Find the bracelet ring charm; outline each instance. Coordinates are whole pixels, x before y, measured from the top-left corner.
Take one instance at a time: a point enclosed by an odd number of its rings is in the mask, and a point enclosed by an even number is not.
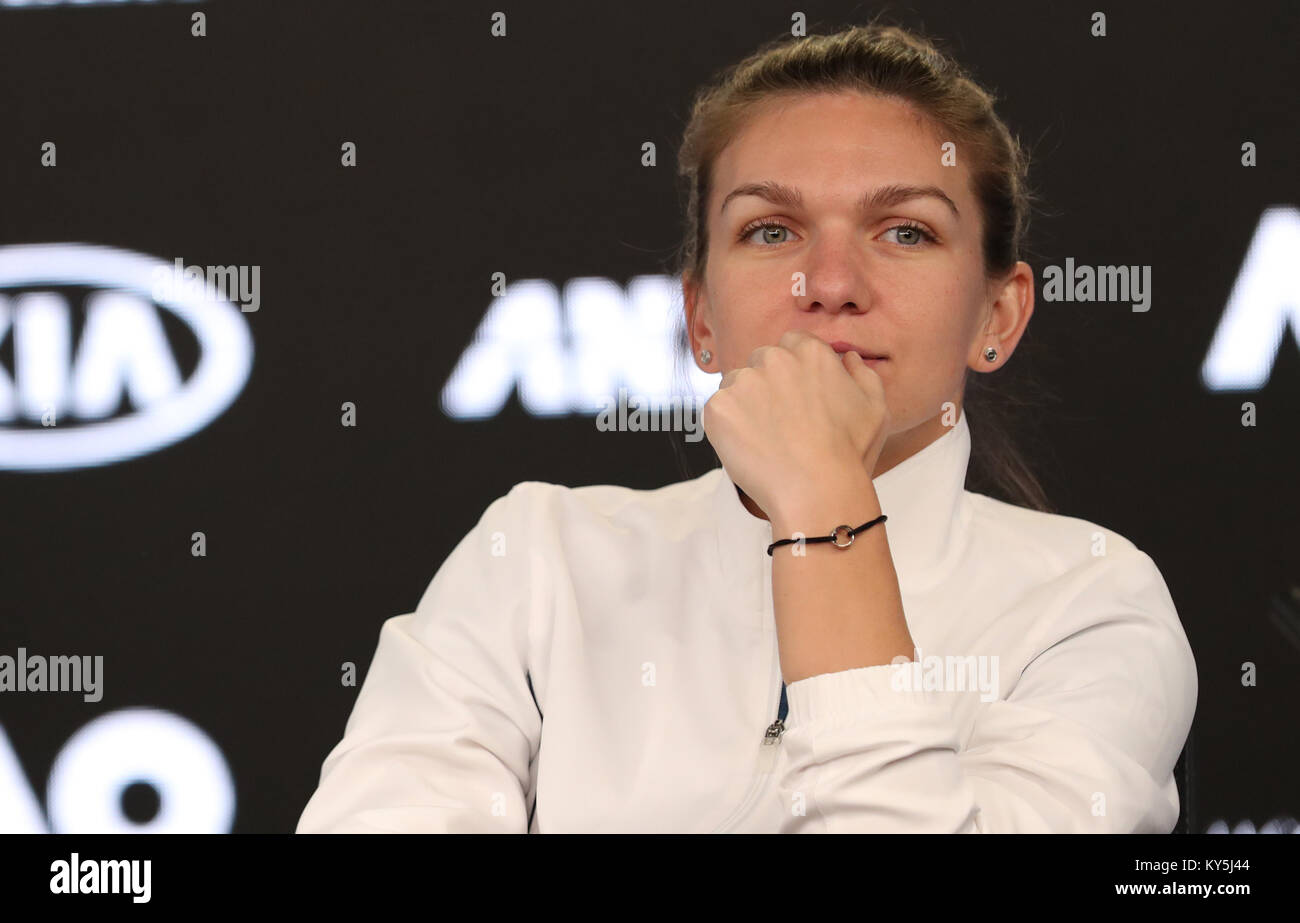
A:
[[[856,536],[852,526],[845,524],[837,527],[831,534],[831,542],[838,548],[844,549],[849,547],[853,542]],[[848,541],[841,543],[840,538],[846,535]]]

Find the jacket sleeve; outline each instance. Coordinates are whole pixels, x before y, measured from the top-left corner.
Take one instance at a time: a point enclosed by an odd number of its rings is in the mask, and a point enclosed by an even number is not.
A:
[[[540,739],[540,716],[527,679],[531,567],[526,532],[526,481],[494,501],[441,565],[414,612],[389,618],[381,627],[377,648],[340,741],[325,758],[318,786],[298,822],[297,833],[334,832],[527,832],[530,765]]]
[[[789,767],[778,788],[785,807],[780,832],[1170,833],[1180,808],[1172,770],[1189,733],[1197,698],[1196,664],[1164,581],[1150,556],[1132,546],[1088,569],[1090,575],[1044,607],[1033,655],[1005,698],[982,702],[979,690],[949,691],[904,682],[901,666],[881,665],[813,676],[787,686],[790,722],[784,737]]]

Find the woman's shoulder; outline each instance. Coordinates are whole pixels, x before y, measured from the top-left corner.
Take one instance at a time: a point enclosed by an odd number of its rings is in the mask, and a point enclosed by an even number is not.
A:
[[[1190,722],[1197,695],[1196,662],[1170,589],[1155,560],[1121,532],[1087,519],[1027,508],[966,491],[971,516],[973,546],[981,550],[1028,589],[1022,601],[1033,617],[1029,643],[1041,652],[1067,641],[1082,651],[1100,644],[1111,655],[1154,669],[1166,684],[1170,700],[1180,703],[1179,721]]]
[[[1162,575],[1154,559],[1123,533],[1094,520],[1024,507],[981,494],[966,491],[972,534],[978,547],[1015,563],[1020,571],[1036,570],[1039,581],[1083,579],[1086,583],[1101,580],[1115,585],[1136,582],[1157,585],[1167,592]]]
[[[1103,624],[1149,631],[1146,637],[1170,658],[1180,657],[1188,674],[1194,677],[1194,662],[1169,585],[1153,558],[1120,532],[1088,519],[1031,509],[966,491],[972,526],[972,549],[988,558],[988,565],[1030,590],[1025,597],[1052,617],[1036,619],[1035,633],[1051,642]]]
[[[1080,517],[1028,508],[967,490],[965,494],[980,532],[996,534],[1000,540],[1020,546],[1035,547],[1073,557],[1081,549],[1092,557],[1091,548],[1104,546],[1106,551],[1114,551],[1124,554],[1143,554],[1133,541],[1120,532],[1101,523]]]

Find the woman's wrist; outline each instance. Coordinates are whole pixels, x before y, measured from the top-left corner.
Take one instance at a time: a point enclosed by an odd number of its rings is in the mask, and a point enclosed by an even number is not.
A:
[[[828,534],[838,525],[845,524],[855,528],[883,514],[872,479],[864,467],[819,476],[796,492],[787,490],[774,504],[775,508],[769,517],[775,538],[787,538],[797,531],[809,536]]]

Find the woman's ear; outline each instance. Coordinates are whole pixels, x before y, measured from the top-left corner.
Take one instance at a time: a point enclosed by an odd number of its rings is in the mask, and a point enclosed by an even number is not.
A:
[[[998,352],[997,365],[1001,366],[1010,358],[1027,327],[1035,306],[1033,270],[1025,261],[1018,261],[1010,272],[991,286],[990,297],[985,313],[986,318],[979,328],[968,359],[969,368],[979,371],[990,371],[990,364],[984,357],[984,350],[992,345]]]
[[[685,271],[682,277],[683,300],[686,322],[686,333],[693,360],[699,365],[699,354],[701,350],[711,348],[712,332],[708,322],[707,294],[691,272]]]

